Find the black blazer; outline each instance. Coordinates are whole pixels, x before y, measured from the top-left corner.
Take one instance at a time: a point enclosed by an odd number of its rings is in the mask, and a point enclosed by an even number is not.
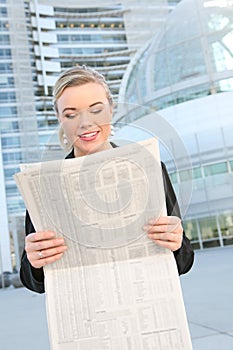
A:
[[[21,261],[20,276],[22,282],[24,286],[31,290],[40,293],[45,293],[44,282],[44,273],[43,268],[35,269],[30,263],[27,258],[25,250],[22,255]],[[181,248],[174,252],[174,256],[176,261],[178,272],[180,275],[185,273],[189,271],[193,265],[194,257],[194,252],[191,245],[189,240],[183,232],[183,239]],[[167,172],[165,165],[161,163],[162,167],[162,171],[163,177],[164,187],[166,198],[167,212],[169,216],[176,216],[181,218],[180,210],[177,201],[174,191]],[[25,229],[26,235],[35,232],[35,228],[34,228],[29,215],[26,210]],[[65,159],[74,158],[74,151],[73,149]],[[113,148],[117,145],[112,144]]]

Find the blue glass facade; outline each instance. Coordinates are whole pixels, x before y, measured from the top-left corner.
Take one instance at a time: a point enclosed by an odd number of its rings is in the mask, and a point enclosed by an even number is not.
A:
[[[191,199],[189,207],[184,214],[186,232],[192,240],[194,247],[199,248],[228,245],[233,243],[233,174],[232,170],[233,154],[233,123],[231,114],[233,93],[233,8],[231,2],[225,2],[202,0],[183,0],[169,16],[163,30],[142,49],[135,57],[126,71],[121,88],[119,101],[124,104],[124,111],[115,122],[131,123],[147,117],[148,124],[144,126],[149,130],[154,117],[154,111],[158,112],[178,134],[186,149],[192,168],[183,166],[177,168],[173,161],[162,151],[162,157],[168,167],[175,188],[178,194],[181,184],[189,183],[193,186]],[[182,193],[178,195],[182,203]]]

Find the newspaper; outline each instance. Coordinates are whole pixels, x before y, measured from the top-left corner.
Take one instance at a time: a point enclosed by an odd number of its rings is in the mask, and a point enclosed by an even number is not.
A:
[[[33,223],[37,231],[52,230],[65,238],[68,249],[60,260],[45,267],[46,306],[51,350],[175,350],[191,350],[192,348],[176,263],[172,252],[158,246],[148,238],[142,227],[150,219],[166,214],[165,198],[157,139],[148,140],[123,146],[84,157],[23,166],[21,172],[15,175],[16,182],[21,192]]]

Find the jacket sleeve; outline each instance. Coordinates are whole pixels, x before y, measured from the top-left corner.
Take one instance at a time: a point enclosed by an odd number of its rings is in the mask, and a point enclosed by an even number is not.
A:
[[[44,283],[44,273],[43,268],[37,269],[32,266],[27,258],[27,255],[24,249],[21,260],[20,275],[21,280],[24,286],[29,289],[38,293],[43,293],[45,292]],[[30,217],[27,210],[26,212],[25,223],[25,227],[26,235],[27,235],[36,231],[35,230],[30,218]]]
[[[32,266],[29,261],[28,261],[26,252],[24,251],[22,255],[21,262],[20,273],[20,277],[22,282],[25,287],[31,290],[40,293],[44,293],[45,291],[44,280],[44,272],[43,268],[37,269]],[[25,230],[26,236],[31,233],[35,232],[35,229],[31,221],[28,211],[26,211],[25,224]],[[74,158],[74,149],[72,149],[72,150],[66,157],[66,159],[70,158]]]
[[[176,262],[179,275],[184,274],[188,272],[191,268],[193,264],[194,260],[194,252],[190,242],[186,236],[184,231],[183,236],[182,246],[177,250],[173,252]],[[162,164],[162,170],[164,186],[166,199],[167,211],[168,216],[176,216],[181,218],[181,215],[178,203],[168,174],[164,163],[160,163]]]

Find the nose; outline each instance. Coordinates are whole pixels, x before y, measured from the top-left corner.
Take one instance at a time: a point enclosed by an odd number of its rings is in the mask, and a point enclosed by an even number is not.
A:
[[[93,126],[94,124],[92,119],[89,115],[87,111],[83,111],[80,113],[79,122],[79,128],[82,129],[87,129]]]

